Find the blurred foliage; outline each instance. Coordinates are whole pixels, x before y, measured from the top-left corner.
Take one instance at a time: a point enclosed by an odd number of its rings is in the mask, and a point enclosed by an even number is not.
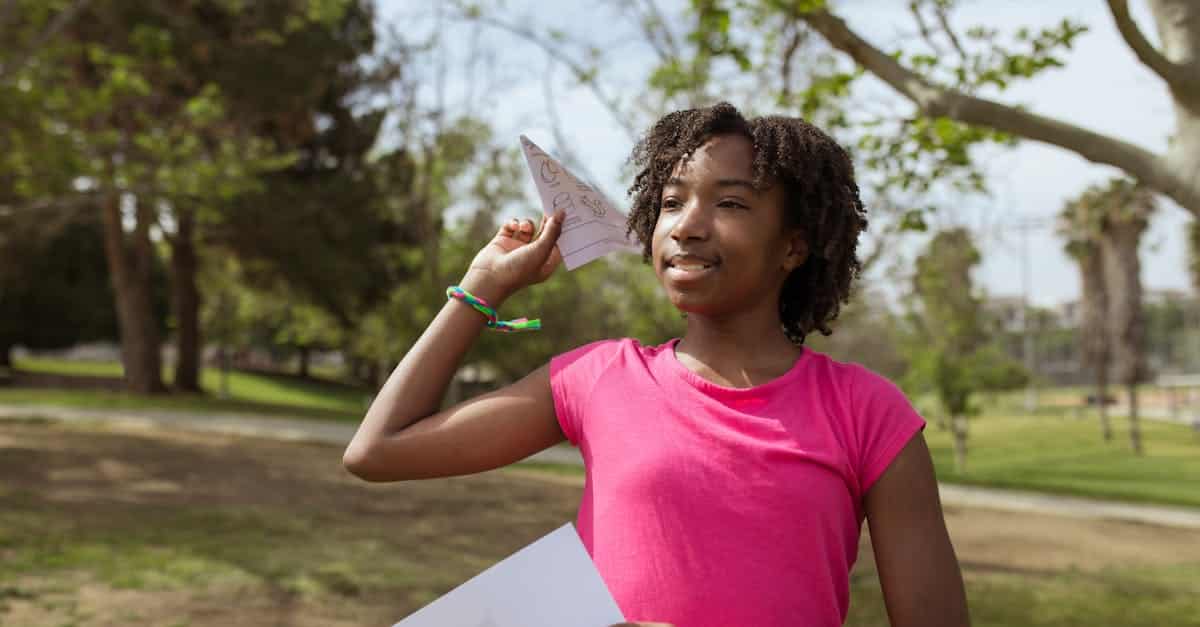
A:
[[[654,73],[650,84],[669,99],[684,93],[710,93],[721,85],[737,84],[728,77],[750,76],[766,98],[755,106],[798,113],[853,146],[856,158],[866,169],[862,177],[881,196],[901,192],[922,195],[939,186],[959,192],[985,192],[984,175],[970,157],[973,149],[986,144],[1012,144],[1013,138],[1003,133],[966,125],[946,117],[925,117],[910,106],[898,109],[852,99],[862,96],[856,88],[864,74],[853,62],[832,50],[804,25],[803,14],[825,8],[822,1],[786,2],[775,0],[690,0],[685,40],[689,46],[665,57]],[[975,25],[958,34],[950,25],[950,16],[957,2],[951,0],[916,0],[908,4],[921,38],[890,54],[933,84],[972,94],[1002,89],[1064,64],[1064,55],[1088,26],[1069,19],[1042,29],[1022,28],[1008,34],[988,25]],[[669,30],[672,26],[663,21],[645,24],[645,29]],[[904,227],[912,228],[920,224],[915,216],[907,216]],[[914,211],[929,210],[917,202]],[[687,64],[679,59],[696,59]]]
[[[19,345],[34,349],[55,349],[68,347],[77,343],[117,339],[117,328],[99,223],[93,218],[74,220],[51,228],[44,224],[31,225],[11,218],[0,218],[0,364],[8,364],[12,347]],[[166,315],[165,270],[159,263],[154,272],[156,325],[164,326]]]
[[[914,395],[928,391],[934,391],[946,413],[957,418],[976,413],[978,408],[972,404],[972,397],[977,391],[1011,389],[1025,384],[1029,377],[1024,370],[991,341],[981,299],[972,281],[971,272],[980,262],[980,254],[966,229],[956,228],[936,233],[916,262],[913,273],[908,320],[911,334],[907,342],[912,361],[904,382]]]

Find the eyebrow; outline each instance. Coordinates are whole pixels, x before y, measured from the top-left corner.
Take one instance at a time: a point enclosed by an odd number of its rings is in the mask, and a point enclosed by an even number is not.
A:
[[[741,187],[757,194],[760,190],[753,182],[745,179],[720,179],[716,181],[716,187]],[[674,186],[687,187],[689,186],[687,182],[677,177],[672,177],[665,182],[664,187]]]

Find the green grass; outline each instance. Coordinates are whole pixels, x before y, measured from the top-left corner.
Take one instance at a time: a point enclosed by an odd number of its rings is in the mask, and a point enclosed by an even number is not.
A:
[[[487,565],[495,556],[469,563],[433,560],[425,553],[461,555],[464,548],[447,539],[421,552],[403,551],[358,530],[348,532],[339,518],[262,508],[138,508],[137,517],[104,516],[90,524],[75,524],[30,501],[0,514],[0,548],[7,556],[0,566],[0,580],[19,581],[22,576],[62,578],[73,572],[87,572],[91,581],[115,588],[147,591],[225,589],[273,590],[318,603],[342,599],[408,597],[417,605],[425,603]],[[979,627],[1090,627],[1096,625],[1120,625],[1129,627],[1200,626],[1200,563],[1164,566],[1112,567],[1096,572],[1067,571],[1019,574],[968,571],[967,591],[973,626]],[[866,572],[854,583],[847,627],[865,627],[888,624],[877,577]]]
[[[954,471],[952,437],[948,431],[939,430],[932,422],[925,432],[941,481],[1068,494],[1099,498],[1200,507],[1200,436],[1184,425],[1150,421],[1142,421],[1145,456],[1137,456],[1131,451],[1125,419],[1114,419],[1114,440],[1104,443],[1095,417],[1081,420],[1051,416],[1019,417],[986,414],[970,421],[968,447],[967,473]]]
[[[1127,568],[1112,567],[1096,572],[1069,571],[1058,573],[1004,574],[999,573],[973,574],[969,569],[966,584],[971,623],[976,627],[1086,627],[1116,625],[1132,627],[1169,625],[1173,627],[1200,626],[1200,564]],[[876,577],[863,577],[852,589],[851,611],[846,622],[847,627],[888,624],[881,592]]]
[[[208,617],[226,607],[223,624],[278,624],[280,617],[317,613],[314,622],[354,619],[354,624],[386,624],[425,604],[570,517],[578,501],[578,490],[541,482],[500,480],[501,474],[381,486],[346,481],[325,447],[276,443],[208,448],[50,424],[46,433],[7,426],[21,445],[0,460],[0,624],[7,624],[5,603],[57,607],[33,627],[67,624],[172,624],[190,617]],[[1089,559],[1090,567],[1030,567],[988,556],[996,547],[967,544],[961,551],[973,626],[980,627],[1200,626],[1200,563],[1158,557],[1135,563]],[[120,499],[128,481],[52,472],[91,467],[121,451],[133,455],[128,463],[154,471],[155,478],[197,488],[175,493],[148,493],[141,499]],[[889,624],[872,560],[862,560],[852,579],[849,627],[873,627]],[[90,618],[84,616],[80,585],[137,592],[146,609],[135,620],[124,606]],[[261,601],[275,612],[251,614],[241,607],[187,602],[212,598]],[[17,455],[40,456],[40,470],[26,472],[27,461]],[[1027,549],[1020,539],[996,538],[1018,552]],[[235,489],[218,488],[236,480],[245,482]]]
[[[1116,431],[1113,442],[1104,442],[1094,421],[1047,417],[1021,417],[985,415],[970,421],[968,473],[959,473],[954,470],[952,440],[948,431],[940,431],[931,420],[925,433],[934,461],[939,480],[945,482],[1073,495],[1101,499],[1196,507],[1200,505],[1200,436],[1184,425],[1147,421],[1143,423],[1144,456],[1134,455],[1129,446],[1123,420],[1114,422]],[[543,462],[522,462],[519,468],[556,474],[583,475],[581,467]]]
[[[20,370],[38,373],[79,376],[102,377],[123,377],[123,368],[120,362],[94,361],[81,361],[46,358],[41,357],[33,358],[26,357],[14,359],[14,366]]]
[[[90,408],[143,410],[163,409],[204,412],[240,412],[347,420],[358,420],[365,410],[368,390],[322,379],[301,379],[293,376],[237,371],[229,372],[229,398],[218,398],[222,377],[219,370],[206,368],[201,373],[201,385],[207,395],[171,395],[159,397],[148,397],[109,391],[78,389],[0,388],[0,403],[30,405],[53,405]],[[16,360],[17,369],[31,372],[79,376],[120,377],[124,372],[118,362],[81,362],[40,358],[32,359]],[[170,371],[163,370],[169,382]]]
[[[293,593],[354,595],[366,587],[387,589],[411,578],[412,563],[395,555],[384,565],[371,558],[378,546],[354,533],[354,537],[322,531],[323,517],[306,512],[304,518],[269,508],[241,507],[141,507],[135,512],[102,512],[89,524],[80,524],[42,509],[34,500],[29,501],[0,515],[0,549],[5,549],[6,558],[0,566],[0,581],[27,576],[53,576],[70,571],[86,571],[94,581],[119,589],[178,590],[208,586],[261,584]],[[452,581],[436,581],[440,585],[450,585]]]
[[[967,474],[954,470],[952,441],[948,432],[939,430],[932,420],[926,432],[940,481],[1067,494],[1106,499],[1200,507],[1200,445],[1200,437],[1184,425],[1142,421],[1146,456],[1136,456],[1129,449],[1126,420],[1114,416],[1115,439],[1107,443],[1102,440],[1093,412],[1085,412],[1086,420],[1069,419],[1070,410],[1045,408],[1033,416],[1015,416],[1004,410],[1021,395],[1008,395],[980,417],[971,420]],[[0,388],[0,403],[139,410],[172,409],[198,412],[239,412],[357,421],[365,410],[367,390],[326,381],[237,371],[230,373],[230,399],[216,398],[220,372],[207,368],[202,374],[202,385],[210,394],[146,397],[105,391]],[[120,364],[39,359],[18,360],[17,367],[24,370],[86,376],[121,376]],[[528,462],[526,468],[578,475],[580,468]],[[1076,389],[1044,391],[1043,396],[1076,394]]]

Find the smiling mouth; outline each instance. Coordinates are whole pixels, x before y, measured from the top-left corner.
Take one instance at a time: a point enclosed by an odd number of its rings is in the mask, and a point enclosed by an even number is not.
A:
[[[686,264],[668,264],[668,267],[686,271],[697,271],[712,268],[715,264],[701,264],[690,263]]]
[[[721,264],[719,260],[713,260],[681,259],[672,260],[668,259],[665,264],[665,270],[667,275],[676,281],[684,281],[696,279],[706,276],[717,267]]]

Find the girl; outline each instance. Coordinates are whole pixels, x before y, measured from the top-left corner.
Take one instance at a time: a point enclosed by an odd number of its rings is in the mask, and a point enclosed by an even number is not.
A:
[[[687,316],[685,335],[656,347],[628,339],[597,342],[564,353],[509,387],[437,411],[449,381],[487,319],[457,296],[446,304],[386,382],[344,455],[345,467],[367,481],[389,481],[460,475],[505,466],[566,439],[581,449],[588,477],[576,524],[582,540],[625,616],[634,621],[660,621],[683,627],[835,626],[844,623],[862,521],[868,521],[887,611],[895,627],[968,624],[961,575],[944,523],[931,461],[921,432],[925,423],[894,385],[858,365],[839,363],[802,345],[809,332],[827,333],[861,268],[856,252],[858,236],[867,224],[848,154],[823,132],[795,117],[744,118],[734,107],[725,104],[672,113],[658,121],[634,150],[633,206],[629,222],[670,301]],[[531,220],[507,223],[474,259],[459,286],[497,308],[511,293],[548,278],[561,261],[555,246],[564,219],[560,213],[546,219],[537,235]]]

